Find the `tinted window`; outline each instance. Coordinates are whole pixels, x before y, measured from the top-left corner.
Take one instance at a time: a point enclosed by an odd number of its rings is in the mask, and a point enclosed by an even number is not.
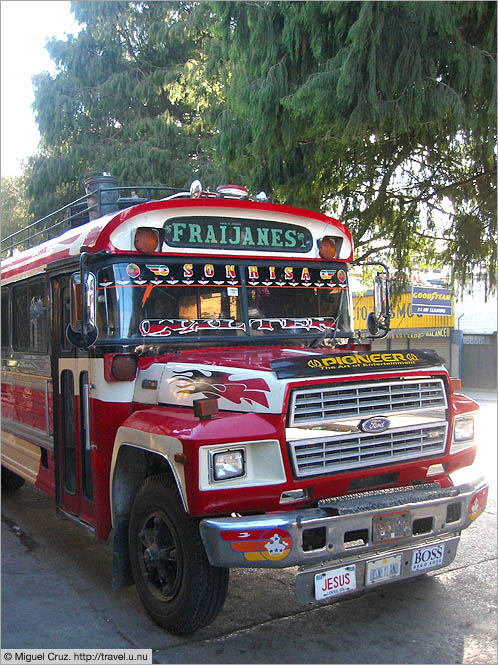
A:
[[[22,351],[28,351],[43,352],[47,350],[47,302],[44,280],[35,280],[15,287],[13,291],[13,316],[14,326],[13,345],[15,350]]]
[[[9,347],[9,341],[10,337],[9,332],[8,305],[9,300],[8,297],[8,293],[7,289],[2,289],[1,300],[1,347],[5,349]]]
[[[242,318],[239,271],[234,265],[192,264],[174,264],[168,265],[152,262],[145,264],[119,264],[100,270],[97,277],[97,325],[100,338],[140,338],[147,335],[162,338],[200,337],[226,333],[237,335],[244,334],[245,326]]]

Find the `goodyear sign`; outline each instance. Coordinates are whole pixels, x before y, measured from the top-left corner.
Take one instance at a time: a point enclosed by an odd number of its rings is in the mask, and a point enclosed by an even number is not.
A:
[[[338,353],[331,355],[313,355],[290,359],[282,359],[271,361],[271,368],[277,375],[279,379],[330,374],[334,375],[349,374],[377,371],[415,369],[440,366],[444,361],[435,351],[424,350],[415,351],[377,352],[354,352]]]
[[[412,310],[412,306],[411,293],[405,292],[393,299],[392,305],[393,315],[391,319],[391,336],[398,331],[426,329],[430,329],[432,334],[429,336],[436,336],[436,331],[442,329],[448,329],[454,326],[454,314],[446,315],[423,313],[425,314],[415,313]],[[366,321],[369,312],[373,311],[373,296],[369,295],[365,296],[353,295],[353,310],[355,326],[355,330],[367,330]]]
[[[451,291],[447,289],[414,286],[412,289],[411,306],[412,314],[448,316],[452,316],[452,306]]]

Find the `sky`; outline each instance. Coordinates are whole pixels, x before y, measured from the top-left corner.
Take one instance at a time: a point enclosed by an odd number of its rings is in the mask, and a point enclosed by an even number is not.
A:
[[[10,0],[0,0],[1,44],[1,154],[0,163],[2,176],[19,176],[22,171],[21,160],[36,153],[38,148],[39,136],[32,107],[34,99],[31,77],[43,71],[55,72],[55,68],[45,48],[46,41],[52,37],[64,39],[66,34],[77,34],[80,27],[70,12],[70,2],[63,0],[54,1]]]

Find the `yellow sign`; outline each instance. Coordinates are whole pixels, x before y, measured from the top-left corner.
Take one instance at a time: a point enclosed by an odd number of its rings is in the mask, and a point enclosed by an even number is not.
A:
[[[411,309],[411,293],[402,293],[392,301],[393,316],[391,319],[391,333],[401,330],[427,328],[435,329],[442,328],[448,329],[454,327],[454,315],[446,316],[412,314]],[[367,317],[374,307],[372,295],[362,296],[357,296],[353,295],[353,312],[355,327],[356,330],[367,330],[366,321]]]

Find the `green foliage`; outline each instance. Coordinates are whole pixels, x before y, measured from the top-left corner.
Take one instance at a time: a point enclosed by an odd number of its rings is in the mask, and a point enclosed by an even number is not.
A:
[[[455,276],[463,283],[477,266],[484,268],[493,282],[496,271],[496,152],[496,4],[490,2],[294,2],[210,3],[219,20],[223,52],[232,76],[220,125],[218,153],[229,175],[241,176],[255,188],[263,187],[275,197],[337,213],[354,233],[358,258],[383,257],[400,270],[423,261],[452,263]]]
[[[202,48],[205,32],[197,24],[201,7],[193,17],[195,4],[179,2],[74,2],[72,8],[77,20],[84,26],[77,37],[70,37],[65,41],[52,40],[47,47],[58,69],[54,78],[45,72],[34,78],[36,115],[41,137],[41,153],[31,159],[27,170],[32,211],[40,215],[82,194],[83,179],[90,171],[110,171],[122,185],[134,183],[189,185],[194,175],[215,184],[217,180],[210,153],[206,148],[212,131],[202,118],[202,110],[218,97],[217,86],[207,86],[201,74],[206,64]]]
[[[25,181],[23,177],[1,177],[0,222],[1,236],[2,240],[26,226],[32,221],[28,213],[28,205],[26,197],[25,185]]]
[[[358,258],[382,259],[401,272],[414,267],[453,265],[454,277],[462,284],[479,268],[493,284],[496,272],[496,3],[483,1],[455,2],[78,2],[71,3],[82,29],[78,36],[49,43],[48,49],[58,68],[56,75],[40,74],[35,79],[35,108],[42,139],[40,154],[31,159],[26,173],[32,212],[39,216],[82,194],[82,182],[89,171],[110,171],[124,185],[139,182],[187,187],[194,176],[211,189],[222,181],[239,182],[256,191],[263,189],[274,199],[331,213],[351,226]]]

